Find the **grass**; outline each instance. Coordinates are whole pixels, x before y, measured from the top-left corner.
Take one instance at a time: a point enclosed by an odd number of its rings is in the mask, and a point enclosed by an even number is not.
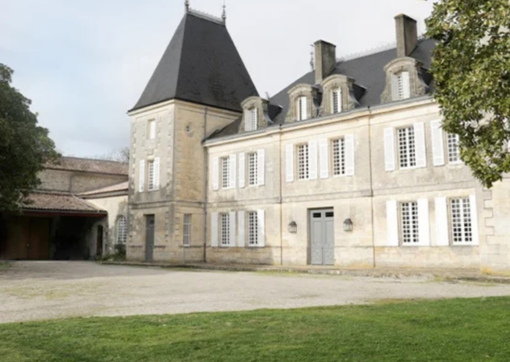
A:
[[[199,314],[170,316],[144,316],[117,318],[72,319],[18,324],[0,325],[0,361],[5,362],[37,361],[46,362],[101,362],[105,361],[140,362],[194,361],[221,362],[240,361],[244,362],[351,361],[367,362],[432,361],[510,361],[510,298],[488,298],[409,302],[393,301],[387,304],[289,310],[267,310],[248,312]]]
[[[6,269],[10,267],[10,264],[9,263],[0,261],[0,270]]]

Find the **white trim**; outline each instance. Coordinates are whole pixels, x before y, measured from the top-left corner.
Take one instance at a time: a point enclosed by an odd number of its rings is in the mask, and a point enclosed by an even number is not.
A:
[[[308,179],[313,180],[317,179],[318,175],[317,168],[318,153],[317,152],[317,141],[313,140],[308,142],[308,154],[309,158],[308,165],[308,175],[309,175]]]
[[[448,223],[449,218],[448,215],[448,208],[447,201],[446,197],[435,197],[435,208],[436,230],[436,246],[450,246]]]
[[[329,178],[329,140],[327,139],[320,139],[319,142],[320,165],[320,175],[321,179],[325,179]]]
[[[240,153],[239,156],[239,174],[238,176],[239,188],[244,188],[246,185],[246,154],[244,153]]]
[[[265,151],[264,149],[261,149],[257,150],[257,185],[262,187],[265,183]]]
[[[355,148],[354,135],[352,134],[347,134],[349,135],[345,135],[345,175],[348,176],[354,176],[355,174]]]
[[[445,156],[444,149],[443,132],[440,120],[435,120],[431,122],[431,137],[433,153],[433,166],[443,166],[445,163]]]

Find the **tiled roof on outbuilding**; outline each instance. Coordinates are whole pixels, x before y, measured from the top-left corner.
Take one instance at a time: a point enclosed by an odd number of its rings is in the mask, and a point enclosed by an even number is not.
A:
[[[93,159],[89,159],[69,157],[62,157],[55,163],[47,164],[45,168],[55,170],[62,170],[95,173],[117,175],[128,175],[128,164],[119,162]]]
[[[129,182],[125,182],[121,183],[103,188],[83,193],[77,195],[77,196],[85,198],[91,198],[108,195],[115,194],[127,194],[128,192],[129,186]]]
[[[35,192],[29,195],[29,203],[23,206],[23,210],[28,211],[69,212],[95,214],[106,214],[106,211],[96,207],[88,202],[80,199],[73,195],[61,193],[53,193]]]

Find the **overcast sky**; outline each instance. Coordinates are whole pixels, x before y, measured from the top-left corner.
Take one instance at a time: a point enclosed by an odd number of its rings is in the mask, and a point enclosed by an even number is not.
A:
[[[104,154],[129,145],[129,120],[126,113],[137,101],[184,14],[184,0],[0,0],[0,62],[14,69],[14,86],[33,101],[32,110],[38,112],[41,125],[50,129],[50,134],[60,151],[67,155],[86,157]],[[227,27],[261,95],[274,94],[299,77],[310,70],[310,44],[319,39],[335,43],[339,57],[395,43],[394,15],[405,13],[419,20],[419,34],[425,31],[424,19],[433,11],[431,2],[413,0],[227,0]],[[190,0],[191,7],[216,15],[221,15],[222,0]]]

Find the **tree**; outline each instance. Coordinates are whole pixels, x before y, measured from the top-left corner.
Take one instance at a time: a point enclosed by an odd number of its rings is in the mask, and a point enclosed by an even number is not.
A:
[[[510,154],[509,150],[510,132],[510,46],[510,0],[442,0],[434,4],[432,16],[427,20],[428,36],[438,41],[434,54],[431,70],[436,85],[435,98],[440,106],[444,121],[444,131],[459,135],[461,159],[471,168],[473,175],[481,181],[483,185],[490,188],[496,182],[502,179],[504,173],[510,172]]]
[[[126,163],[129,163],[130,154],[130,150],[129,147],[123,147],[125,148],[118,149],[111,152],[107,154],[98,155],[93,157],[95,159],[111,161]]]
[[[0,63],[0,210],[7,211],[18,210],[21,204],[27,201],[27,197],[31,191],[39,185],[38,173],[43,170],[45,164],[49,162],[55,162],[58,157],[54,143],[48,136],[48,130],[38,126],[37,115],[30,111],[31,101],[25,97],[17,90],[11,86],[13,71],[8,67]]]

